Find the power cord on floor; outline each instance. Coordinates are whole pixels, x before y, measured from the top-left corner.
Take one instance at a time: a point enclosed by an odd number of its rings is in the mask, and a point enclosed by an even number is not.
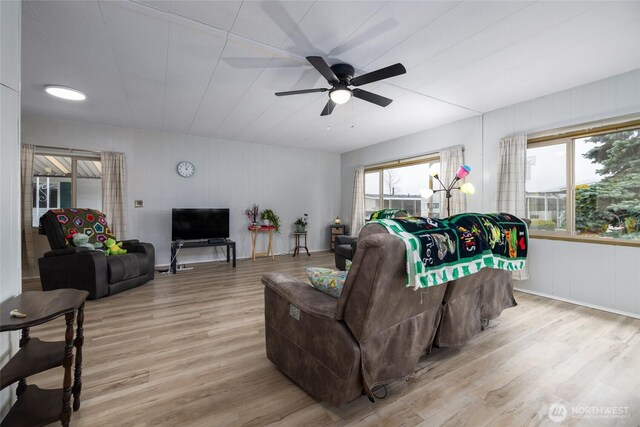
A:
[[[171,266],[177,258],[177,256],[184,243],[183,241],[176,241],[178,245],[175,253],[171,259],[169,264],[169,268],[167,269],[162,269],[158,270],[160,274],[166,275],[170,275],[172,274],[171,270]]]

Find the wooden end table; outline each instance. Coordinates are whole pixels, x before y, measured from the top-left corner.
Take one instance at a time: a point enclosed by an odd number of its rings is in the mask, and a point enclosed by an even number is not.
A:
[[[89,295],[87,291],[72,289],[60,289],[45,292],[29,291],[8,299],[0,305],[0,332],[21,330],[20,349],[0,370],[0,388],[4,389],[17,381],[17,400],[3,420],[1,426],[16,426],[20,425],[43,426],[59,420],[64,427],[69,425],[71,414],[71,397],[73,393],[73,410],[77,411],[80,406],[82,363],[84,304]],[[53,342],[45,342],[29,336],[29,328],[48,322],[63,315],[66,317],[65,341]],[[63,389],[42,390],[35,385],[27,385],[26,377],[59,366],[64,366]],[[74,357],[72,349],[75,345],[76,351],[73,388],[71,381],[71,369]],[[25,318],[10,317],[10,311],[15,309],[28,316]],[[75,340],[73,323],[77,313],[77,326]]]
[[[294,258],[299,252],[300,254],[300,249],[304,248],[306,251],[308,256],[310,256],[310,254],[307,247],[307,233],[306,231],[304,232],[294,232],[295,242],[295,246],[293,256]],[[304,236],[304,246],[302,246],[300,242],[302,236],[303,238]]]
[[[347,233],[347,229],[346,225],[342,224],[334,224],[330,225],[330,251],[334,253],[336,246],[336,237],[340,235],[346,235]]]
[[[272,226],[249,226],[248,229],[252,234],[252,260],[255,261],[257,256],[264,256],[269,257],[269,256],[273,259],[275,259],[273,252],[272,245],[272,241],[273,233],[276,229],[276,227],[271,225]],[[256,251],[256,245],[257,237],[259,232],[268,232],[268,247],[266,252],[258,253]]]

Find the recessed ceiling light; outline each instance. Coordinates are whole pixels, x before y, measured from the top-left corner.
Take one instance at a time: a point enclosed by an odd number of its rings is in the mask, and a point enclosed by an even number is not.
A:
[[[68,100],[80,101],[86,99],[86,94],[78,90],[71,88],[63,86],[55,85],[45,85],[45,91],[49,94],[53,96]]]

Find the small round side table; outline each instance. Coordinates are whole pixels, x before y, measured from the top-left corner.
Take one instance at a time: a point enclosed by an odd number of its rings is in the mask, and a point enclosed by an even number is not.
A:
[[[306,231],[304,232],[294,232],[295,240],[295,246],[293,256],[294,258],[299,252],[300,254],[300,249],[303,248],[306,250],[308,256],[310,256],[310,254],[307,247],[307,233]],[[302,236],[304,236],[304,246],[301,245],[300,242]]]

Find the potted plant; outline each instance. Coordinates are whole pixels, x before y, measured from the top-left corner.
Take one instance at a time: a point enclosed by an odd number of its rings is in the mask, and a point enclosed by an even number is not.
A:
[[[254,203],[251,207],[245,210],[245,214],[251,226],[257,226],[258,224],[258,217],[260,213],[258,205]]]
[[[306,213],[301,217],[300,217],[296,220],[294,224],[295,224],[296,232],[300,233],[305,232],[307,224],[308,224],[308,216]]]
[[[266,209],[261,213],[260,217],[263,221],[263,225],[271,225],[275,227],[276,231],[279,231],[280,223],[280,221],[279,216],[274,213],[272,209]],[[266,224],[265,221],[269,221]]]

